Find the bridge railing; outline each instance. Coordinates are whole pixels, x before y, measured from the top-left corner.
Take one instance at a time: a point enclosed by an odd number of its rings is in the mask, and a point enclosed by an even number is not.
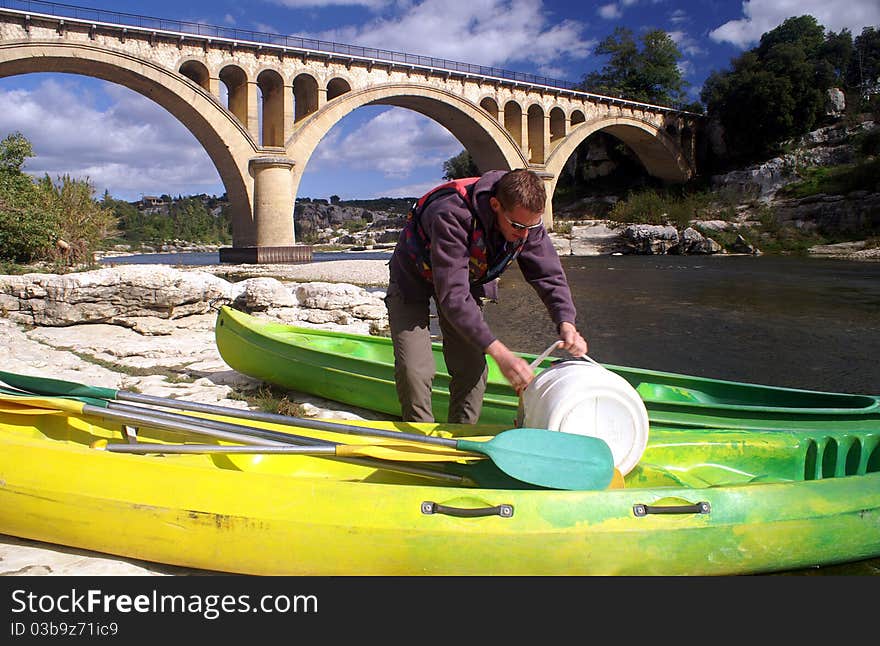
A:
[[[211,25],[198,22],[184,21],[144,16],[109,10],[83,7],[40,0],[0,0],[0,8],[8,9],[82,21],[89,21],[133,28],[195,35],[200,37],[271,45],[285,48],[315,51],[442,70],[478,76],[497,78],[521,83],[565,90],[596,99],[610,101],[624,105],[678,112],[677,108],[649,104],[588,93],[578,89],[575,83],[531,74],[419,55],[300,37]]]

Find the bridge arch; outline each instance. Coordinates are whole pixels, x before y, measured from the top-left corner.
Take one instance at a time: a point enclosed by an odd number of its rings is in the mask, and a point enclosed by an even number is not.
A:
[[[598,118],[588,122],[584,122],[576,128],[554,148],[548,157],[546,167],[547,172],[552,174],[551,186],[554,191],[564,166],[579,144],[596,132],[603,131],[618,138],[630,147],[651,175],[670,182],[683,182],[690,178],[692,172],[684,158],[678,145],[665,130],[643,120],[630,117],[612,117],[608,118]]]
[[[293,94],[294,98],[294,122],[298,125],[302,121],[319,109],[318,89],[319,85],[317,78],[308,72],[303,71],[296,74],[292,81]]]
[[[326,87],[328,101],[332,100],[349,92],[352,90],[352,84],[351,80],[342,75],[337,74],[328,81]]]
[[[567,135],[566,118],[564,109],[558,105],[553,105],[549,112],[549,132],[550,138],[549,145],[554,147]]]
[[[261,146],[283,147],[285,136],[285,87],[283,78],[280,72],[271,67],[266,67],[257,72],[256,81],[262,97],[262,104],[261,115],[262,119],[261,140]]]
[[[357,108],[367,105],[384,105],[409,109],[428,117],[443,126],[465,146],[481,171],[493,169],[507,169],[526,167],[528,163],[518,145],[500,124],[482,108],[451,92],[424,85],[395,83],[375,86],[346,93],[328,102],[302,122],[286,144],[287,155],[295,161],[293,191],[294,195],[308,161],[321,139],[343,118]]]
[[[124,86],[152,100],[174,116],[201,144],[212,161],[226,190],[232,211],[234,246],[249,246],[254,244],[252,218],[253,181],[249,174],[249,161],[258,150],[246,127],[212,95],[196,81],[182,74],[129,54],[84,42],[29,41],[0,43],[0,77],[46,72],[76,74],[96,78]]]
[[[210,81],[211,75],[209,69],[202,60],[191,57],[187,57],[180,61],[177,67],[179,73],[185,76],[208,92],[211,92]]]

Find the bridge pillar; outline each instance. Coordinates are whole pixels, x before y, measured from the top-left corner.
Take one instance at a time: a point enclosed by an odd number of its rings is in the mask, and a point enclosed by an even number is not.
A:
[[[220,261],[234,263],[274,263],[307,262],[312,260],[312,247],[305,245],[295,245],[293,218],[294,200],[292,178],[292,170],[295,164],[291,158],[276,156],[262,156],[249,159],[250,172],[254,179],[253,220],[255,246],[224,248],[220,249]]]
[[[259,119],[259,85],[254,81],[248,80],[246,87],[247,96],[246,100],[247,104],[246,112],[247,116],[247,122],[245,125],[256,143],[261,141],[261,137]]]
[[[553,184],[554,174],[543,170],[534,170],[535,174],[539,176],[543,180],[546,194],[545,201],[545,208],[542,220],[545,228],[548,232],[553,226],[553,212],[552,208]]]
[[[294,108],[294,99],[293,86],[289,84],[284,84],[282,89],[283,95],[282,100],[283,122],[283,143],[286,144],[289,139],[293,134],[293,129],[295,117]]]
[[[218,101],[220,100],[221,84],[219,77],[211,76],[208,81],[209,85],[208,90]]]

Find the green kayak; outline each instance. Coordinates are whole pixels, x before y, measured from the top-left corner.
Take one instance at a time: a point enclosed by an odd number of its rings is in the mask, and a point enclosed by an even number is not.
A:
[[[401,414],[394,381],[392,344],[390,338],[339,332],[274,323],[223,305],[219,311],[215,327],[216,344],[224,362],[237,371],[272,384],[373,411],[397,416]],[[607,369],[624,378],[643,398],[652,427],[657,424],[674,427],[742,429],[746,430],[809,430],[839,434],[880,431],[880,396],[814,391],[723,380],[605,364]],[[519,399],[504,379],[496,364],[489,358],[489,376],[480,423],[515,425],[518,415]],[[432,395],[436,419],[445,421],[448,410],[448,375],[439,342],[433,346],[437,371]],[[537,364],[537,374],[560,360],[550,357]],[[520,352],[521,357],[532,363],[538,356]]]

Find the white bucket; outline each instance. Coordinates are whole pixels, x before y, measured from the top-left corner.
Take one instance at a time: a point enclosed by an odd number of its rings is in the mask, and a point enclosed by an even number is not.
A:
[[[649,423],[647,411],[643,401],[636,391],[626,380],[593,361],[569,360],[556,362],[537,375],[521,395],[521,427],[541,428],[602,438],[609,445],[617,469],[624,475],[637,465],[647,445]]]

